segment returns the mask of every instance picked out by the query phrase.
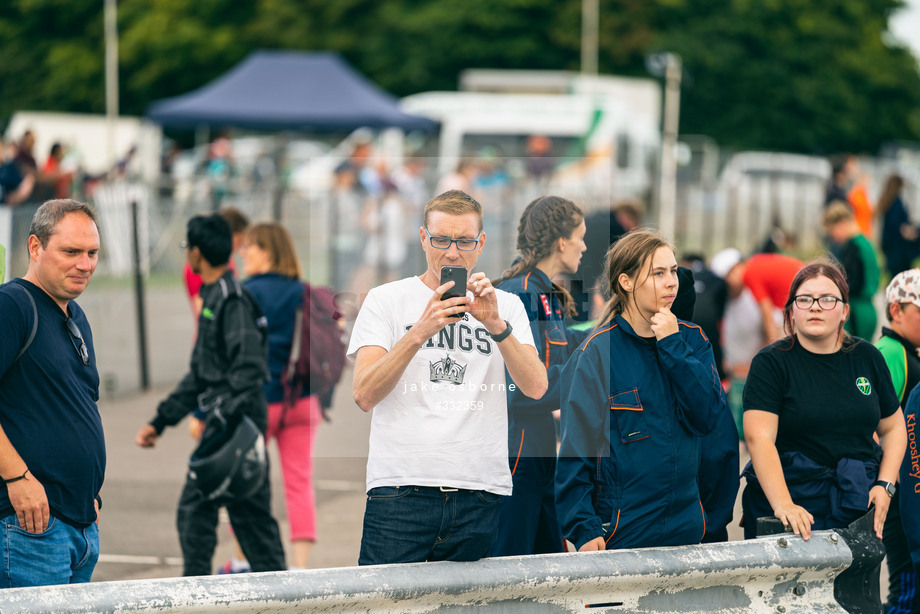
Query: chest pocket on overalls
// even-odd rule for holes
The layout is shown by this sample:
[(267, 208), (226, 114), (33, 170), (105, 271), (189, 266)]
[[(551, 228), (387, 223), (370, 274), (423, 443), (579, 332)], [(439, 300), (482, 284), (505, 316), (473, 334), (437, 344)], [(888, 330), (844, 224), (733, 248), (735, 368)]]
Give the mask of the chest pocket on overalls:
[(547, 368), (555, 364), (560, 364), (565, 362), (568, 356), (567, 347), (567, 341), (563, 330), (557, 325), (552, 328), (548, 329), (544, 332), (544, 363)]
[(629, 444), (647, 438), (649, 433), (644, 412), (637, 388), (632, 388), (611, 394), (609, 398), (611, 413), (616, 422), (622, 443)]

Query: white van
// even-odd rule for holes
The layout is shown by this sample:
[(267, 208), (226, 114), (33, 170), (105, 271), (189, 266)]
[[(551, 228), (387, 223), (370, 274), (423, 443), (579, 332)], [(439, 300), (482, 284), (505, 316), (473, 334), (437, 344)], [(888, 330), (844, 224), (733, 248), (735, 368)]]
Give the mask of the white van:
[(526, 162), (528, 139), (534, 135), (549, 137), (555, 164), (549, 187), (570, 197), (580, 196), (603, 202), (628, 196), (647, 196), (653, 184), (660, 142), (658, 123), (660, 91), (654, 80), (580, 75), (575, 73), (544, 71), (479, 71), (465, 71), (461, 76), (461, 87), (471, 91), (422, 93), (402, 98), (401, 107), (405, 112), (425, 116), (440, 122), (437, 169), (441, 176), (455, 169), (462, 158), (475, 156), (485, 148), (505, 160), (512, 173)]

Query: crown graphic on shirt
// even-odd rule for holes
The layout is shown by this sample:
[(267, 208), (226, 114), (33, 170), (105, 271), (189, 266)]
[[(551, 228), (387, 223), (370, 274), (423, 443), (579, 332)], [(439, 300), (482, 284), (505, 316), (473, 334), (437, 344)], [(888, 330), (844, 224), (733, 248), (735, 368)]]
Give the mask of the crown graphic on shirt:
[(461, 365), (452, 359), (448, 353), (443, 360), (435, 362), (430, 362), (430, 381), (442, 381), (458, 383), (463, 383), (466, 365)]

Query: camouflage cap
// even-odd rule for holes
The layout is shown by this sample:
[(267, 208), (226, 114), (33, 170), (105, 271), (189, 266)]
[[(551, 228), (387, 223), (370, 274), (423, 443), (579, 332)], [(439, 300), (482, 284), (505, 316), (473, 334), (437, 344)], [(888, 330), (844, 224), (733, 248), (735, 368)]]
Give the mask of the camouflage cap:
[(912, 303), (920, 308), (920, 268), (915, 268), (900, 272), (891, 281), (887, 287), (886, 292), (886, 300), (888, 304), (899, 303)]

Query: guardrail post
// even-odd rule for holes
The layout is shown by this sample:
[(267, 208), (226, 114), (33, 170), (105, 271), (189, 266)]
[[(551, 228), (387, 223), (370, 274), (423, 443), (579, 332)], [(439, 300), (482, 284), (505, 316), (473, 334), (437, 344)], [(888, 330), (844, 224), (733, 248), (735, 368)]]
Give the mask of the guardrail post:
[[(882, 612), (882, 605), (880, 591), (880, 567), (885, 554), (883, 542), (875, 536), (873, 527), (875, 510), (872, 506), (867, 513), (846, 527), (829, 534), (827, 538), (836, 544), (838, 539), (842, 539), (852, 552), (853, 560), (850, 566), (834, 579), (834, 598), (849, 614), (876, 614)], [(793, 532), (775, 517), (757, 518), (757, 537)]]
[(876, 537), (873, 527), (874, 507), (865, 515), (838, 532), (849, 547), (853, 556), (853, 563), (834, 580), (834, 596), (841, 606), (851, 613), (882, 613), (882, 605), (880, 593), (880, 565), (886, 553), (882, 541)]

